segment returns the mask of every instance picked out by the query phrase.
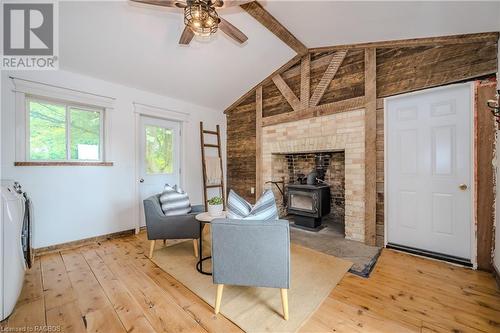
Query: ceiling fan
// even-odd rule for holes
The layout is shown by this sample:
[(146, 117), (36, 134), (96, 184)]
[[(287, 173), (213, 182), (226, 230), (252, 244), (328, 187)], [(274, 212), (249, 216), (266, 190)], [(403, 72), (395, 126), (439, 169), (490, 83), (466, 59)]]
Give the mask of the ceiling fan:
[(252, 1), (234, 0), (145, 0), (130, 0), (134, 2), (158, 6), (179, 8), (184, 10), (184, 21), (185, 27), (180, 37), (179, 44), (184, 45), (188, 45), (195, 35), (207, 37), (213, 34), (219, 29), (236, 41), (241, 44), (245, 42), (248, 38), (246, 35), (229, 22), (218, 15), (217, 10), (240, 5)]

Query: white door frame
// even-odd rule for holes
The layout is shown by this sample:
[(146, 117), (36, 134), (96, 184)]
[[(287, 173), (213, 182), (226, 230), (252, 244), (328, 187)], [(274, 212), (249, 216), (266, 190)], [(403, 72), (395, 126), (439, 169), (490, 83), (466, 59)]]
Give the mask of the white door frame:
[(180, 126), (180, 159), (179, 163), (180, 173), (180, 186), (183, 188), (186, 180), (186, 173), (184, 172), (185, 160), (186, 156), (184, 151), (186, 146), (186, 137), (185, 132), (190, 115), (189, 113), (182, 112), (135, 102), (133, 102), (134, 107), (135, 127), (134, 143), (135, 147), (135, 155), (134, 190), (135, 194), (134, 215), (136, 217), (135, 230), (136, 235), (140, 230), (141, 217), (140, 200), (141, 198), (139, 186), (139, 180), (141, 176), (140, 156), (141, 152), (139, 144), (139, 140), (141, 133), (141, 116), (156, 118), (163, 120), (179, 122)]
[(388, 242), (387, 236), (388, 228), (387, 220), (388, 218), (388, 204), (387, 204), (389, 196), (388, 191), (388, 181), (387, 172), (388, 167), (387, 130), (387, 111), (388, 113), (387, 105), (388, 101), (403, 97), (412, 96), (442, 90), (463, 86), (468, 86), (470, 91), (471, 111), (470, 117), (471, 135), (470, 149), (471, 153), (470, 169), (471, 171), (471, 184), (470, 189), (471, 197), (471, 240), (471, 256), (470, 256), (473, 269), (477, 269), (477, 241), (476, 232), (477, 226), (475, 218), (476, 214), (475, 195), (475, 184), (476, 180), (475, 169), (475, 144), (474, 146), (475, 130), (474, 121), (475, 109), (474, 82), (466, 82), (421, 90), (384, 98), (384, 248)]

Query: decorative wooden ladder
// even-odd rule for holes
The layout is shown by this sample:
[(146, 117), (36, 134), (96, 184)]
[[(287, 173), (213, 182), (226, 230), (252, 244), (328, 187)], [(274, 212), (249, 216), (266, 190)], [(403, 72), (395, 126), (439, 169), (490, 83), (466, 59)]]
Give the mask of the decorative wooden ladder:
[[(216, 131), (205, 130), (203, 126), (203, 122), (200, 122), (200, 131), (201, 147), (202, 163), (203, 181), (204, 195), (205, 209), (208, 210), (208, 194), (207, 190), (210, 188), (217, 188), (220, 190), (220, 194), (222, 198), (224, 210), (226, 208), (223, 166), (221, 146), (220, 131), (220, 126), (216, 124)], [(218, 151), (218, 156), (220, 161), (221, 175), (221, 184), (207, 184), (207, 174), (205, 148), (216, 148)], [(205, 135), (215, 135), (217, 139), (217, 144), (211, 144), (205, 143)]]

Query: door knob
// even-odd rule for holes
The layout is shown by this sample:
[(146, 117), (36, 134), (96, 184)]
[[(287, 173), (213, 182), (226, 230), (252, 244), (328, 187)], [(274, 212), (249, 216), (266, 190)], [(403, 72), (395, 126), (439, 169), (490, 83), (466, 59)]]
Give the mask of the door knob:
[(144, 179), (142, 178), (138, 181), (141, 183), (145, 182), (144, 181)]
[(468, 188), (466, 184), (460, 184), (459, 187), (459, 189), (463, 191), (467, 190), (467, 188)]

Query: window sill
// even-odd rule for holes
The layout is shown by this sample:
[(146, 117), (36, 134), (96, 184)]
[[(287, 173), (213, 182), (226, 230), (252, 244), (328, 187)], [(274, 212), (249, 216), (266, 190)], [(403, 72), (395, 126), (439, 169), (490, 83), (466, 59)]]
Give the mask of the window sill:
[(35, 162), (32, 161), (28, 162), (14, 162), (14, 166), (28, 167), (31, 166), (102, 166), (106, 167), (113, 166), (113, 162), (87, 162), (81, 161), (83, 162), (73, 161), (64, 161), (52, 162), (48, 161), (40, 162)]

